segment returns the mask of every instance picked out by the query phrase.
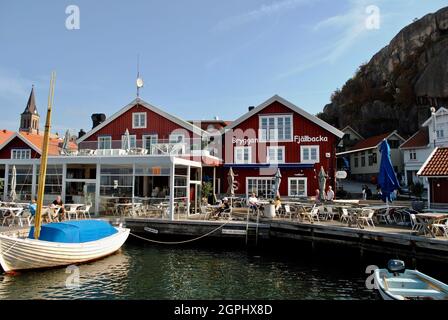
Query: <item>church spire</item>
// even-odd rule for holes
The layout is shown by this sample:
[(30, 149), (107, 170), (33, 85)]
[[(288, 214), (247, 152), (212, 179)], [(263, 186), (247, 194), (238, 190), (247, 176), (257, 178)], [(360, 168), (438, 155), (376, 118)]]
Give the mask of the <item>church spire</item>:
[(33, 85), (26, 107), (24, 111), (21, 115), (19, 131), (28, 132), (28, 133), (37, 134), (39, 133), (39, 123), (40, 117), (38, 113), (35, 100), (34, 89), (34, 85)]
[(35, 100), (34, 90), (34, 86), (33, 84), (32, 88), (28, 101), (28, 102), (24, 111), (23, 114), (34, 114), (38, 115), (38, 113)]

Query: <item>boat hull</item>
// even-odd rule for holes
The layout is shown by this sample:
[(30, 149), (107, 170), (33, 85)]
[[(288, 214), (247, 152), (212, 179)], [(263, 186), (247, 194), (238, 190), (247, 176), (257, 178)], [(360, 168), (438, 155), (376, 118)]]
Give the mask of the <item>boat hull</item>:
[(82, 243), (64, 243), (44, 241), (26, 238), (26, 239), (4, 235), (0, 235), (0, 264), (5, 272), (9, 272), (21, 270), (50, 268), (82, 263), (101, 258), (109, 255), (120, 249), (129, 236), (130, 229), (117, 227), (117, 233), (99, 240)]

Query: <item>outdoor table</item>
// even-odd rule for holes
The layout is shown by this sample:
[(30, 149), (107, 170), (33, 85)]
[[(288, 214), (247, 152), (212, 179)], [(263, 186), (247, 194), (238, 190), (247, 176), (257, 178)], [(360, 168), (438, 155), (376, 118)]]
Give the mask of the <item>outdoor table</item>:
[(362, 216), (362, 209), (356, 208), (352, 208), (348, 210), (349, 215), (348, 226), (348, 227), (352, 227), (352, 225), (356, 225), (354, 226), (361, 229), (365, 229), (363, 225), (359, 223), (359, 219), (358, 218)]
[(21, 223), (20, 215), (23, 210), (23, 208), (13, 207), (0, 207), (0, 211), (1, 211), (4, 213), (2, 214), (4, 219), (2, 225), (3, 225), (6, 220), (6, 218), (10, 218), (12, 219), (12, 223), (9, 225), (11, 226), (15, 219), (18, 218), (20, 227), (21, 226), (23, 226), (22, 221)]
[(424, 227), (422, 231), (424, 232), (425, 230), (429, 232), (429, 233), (434, 239), (436, 236), (432, 230), (432, 225), (435, 224), (442, 222), (444, 220), (448, 219), (448, 215), (447, 214), (435, 213), (420, 213), (415, 215), (418, 220), (422, 223)]

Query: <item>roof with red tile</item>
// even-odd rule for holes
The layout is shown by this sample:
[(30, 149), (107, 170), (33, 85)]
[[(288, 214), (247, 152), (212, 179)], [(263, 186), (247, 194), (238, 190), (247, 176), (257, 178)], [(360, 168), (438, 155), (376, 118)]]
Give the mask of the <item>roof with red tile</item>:
[(423, 127), (412, 136), (399, 147), (402, 149), (410, 149), (427, 147), (429, 143), (429, 134), (428, 127)]
[(418, 175), (422, 176), (433, 177), (448, 177), (448, 148), (447, 147), (443, 148), (437, 148), (431, 155), (422, 167), (418, 173)]
[(7, 141), (14, 133), (13, 131), (3, 130), (1, 130), (0, 133), (0, 145), (1, 145)]
[(351, 149), (352, 150), (356, 150), (372, 148), (376, 147), (379, 144), (385, 139), (391, 135), (393, 133), (386, 133), (380, 135), (371, 137), (360, 141), (354, 145)]
[[(38, 150), (40, 154), (43, 146), (44, 136), (42, 135), (33, 134), (22, 132), (20, 132), (21, 136), (22, 136), (30, 143), (38, 149)], [(60, 155), (60, 151), (62, 146), (63, 140), (62, 138), (50, 138), (50, 141), (48, 153), (49, 156), (55, 156)], [(77, 146), (72, 140), (69, 144), (69, 148), (72, 150), (77, 150)]]
[[(4, 148), (9, 144), (8, 140), (13, 140), (14, 136), (22, 139), (29, 145), (39, 153), (43, 152), (42, 151), (44, 137), (43, 135), (27, 133), (28, 132), (16, 132), (12, 131), (2, 130), (0, 133), (0, 147)], [(50, 141), (48, 155), (52, 156), (56, 156), (60, 155), (60, 151), (63, 143), (63, 139), (58, 137), (50, 137)], [(74, 141), (70, 141), (69, 146), (69, 150), (77, 150), (77, 146)]]

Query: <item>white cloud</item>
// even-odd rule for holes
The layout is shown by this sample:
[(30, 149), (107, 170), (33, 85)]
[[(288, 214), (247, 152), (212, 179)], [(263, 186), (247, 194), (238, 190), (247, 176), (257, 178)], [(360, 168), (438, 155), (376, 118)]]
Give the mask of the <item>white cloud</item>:
[(368, 16), (366, 9), (374, 1), (356, 1), (352, 0), (350, 8), (346, 13), (338, 15), (332, 16), (317, 23), (312, 30), (317, 33), (329, 30), (336, 31), (337, 35), (328, 45), (323, 48), (308, 61), (302, 62), (296, 67), (289, 70), (277, 76), (277, 78), (283, 78), (300, 73), (306, 70), (325, 63), (334, 63), (356, 43), (370, 32), (373, 32), (366, 27), (366, 20)]
[(275, 14), (298, 7), (304, 5), (317, 1), (305, 0), (281, 0), (279, 1), (275, 1), (268, 4), (263, 4), (258, 8), (240, 15), (234, 16), (226, 19), (218, 23), (213, 29), (213, 31), (220, 31), (229, 29), (255, 21), (267, 16)]

